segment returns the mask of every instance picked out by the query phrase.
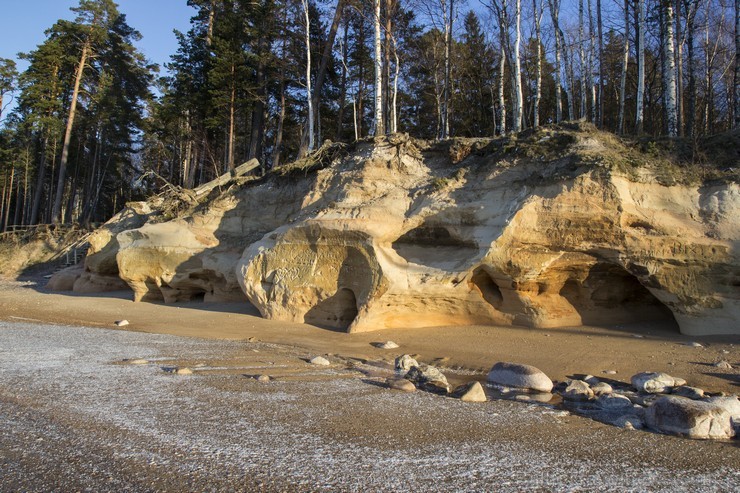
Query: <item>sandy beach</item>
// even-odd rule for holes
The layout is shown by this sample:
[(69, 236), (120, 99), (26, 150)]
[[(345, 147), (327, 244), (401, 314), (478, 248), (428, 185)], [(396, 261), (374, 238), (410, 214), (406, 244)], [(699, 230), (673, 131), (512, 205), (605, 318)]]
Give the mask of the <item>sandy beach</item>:
[[(622, 429), (577, 416), (554, 406), (503, 400), (474, 404), (421, 392), (406, 394), (384, 388), (393, 358), (406, 352), (443, 370), (452, 383), (481, 378), (497, 360), (536, 365), (556, 381), (583, 374), (625, 382), (637, 371), (666, 371), (710, 392), (738, 393), (738, 369), (722, 370), (711, 365), (722, 359), (740, 365), (737, 337), (689, 338), (659, 327), (635, 326), (608, 329), (592, 327), (544, 330), (477, 326), (383, 331), (350, 335), (309, 326), (264, 320), (247, 304), (190, 303), (173, 305), (131, 302), (127, 292), (91, 296), (47, 292), (34, 282), (3, 282), (0, 290), (0, 412), (6, 424), (0, 433), (0, 491), (406, 491), (736, 491), (740, 484), (740, 451), (736, 441), (700, 441)], [(308, 358), (324, 354), (333, 364), (327, 368), (308, 364)], [(383, 351), (372, 343), (393, 339), (401, 348)], [(180, 367), (193, 369), (192, 375), (174, 375), (163, 370)], [(116, 329), (113, 321), (127, 319), (131, 325)], [(257, 382), (257, 375), (270, 375), (271, 382)], [(146, 359), (147, 364), (128, 364), (134, 359)]]

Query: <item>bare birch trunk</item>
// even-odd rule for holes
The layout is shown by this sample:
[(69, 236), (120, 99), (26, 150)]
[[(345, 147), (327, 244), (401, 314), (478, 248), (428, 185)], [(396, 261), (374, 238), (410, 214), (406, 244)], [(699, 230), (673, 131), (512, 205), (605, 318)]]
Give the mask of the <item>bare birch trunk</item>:
[(665, 31), (665, 44), (664, 48), (666, 55), (665, 79), (666, 81), (666, 113), (667, 131), (669, 137), (677, 137), (678, 133), (677, 122), (676, 94), (675, 57), (674, 46), (673, 23), (674, 20), (672, 4), (670, 0), (664, 0), (664, 7)]
[(559, 24), (559, 20), (560, 0), (548, 0), (553, 26), (555, 33), (555, 88), (556, 122), (559, 123), (563, 120), (562, 113), (562, 94), (561, 90), (563, 83), (561, 64), (562, 52), (562, 45)]
[(678, 132), (680, 136), (684, 136), (684, 107), (683, 96), (684, 92), (683, 85), (683, 36), (681, 26), (681, 8), (680, 0), (675, 0), (675, 10), (674, 10), (676, 21), (675, 20), (676, 30), (675, 38), (676, 50), (676, 86), (677, 108), (677, 120)]
[(584, 39), (584, 9), (583, 0), (579, 0), (579, 24), (578, 37), (580, 80), (580, 95), (581, 105), (579, 114), (581, 120), (585, 120), (587, 112), (587, 99), (586, 95), (587, 87), (586, 64), (585, 53), (583, 45)]
[(541, 60), (542, 56), (541, 47), (541, 14), (542, 6), (538, 7), (537, 0), (533, 0), (533, 10), (535, 18), (536, 50), (536, 74), (533, 117), (533, 127), (536, 128), (539, 126), (539, 109), (541, 97), (542, 73), (542, 64)]
[(235, 65), (232, 64), (231, 70), (232, 80), (232, 84), (230, 98), (229, 134), (228, 151), (228, 157), (227, 164), (229, 172), (233, 175), (235, 174), (234, 153), (234, 148), (235, 116), (236, 94)]
[(518, 132), (522, 130), (523, 107), (523, 98), (521, 72), (520, 46), (521, 42), (521, 0), (516, 0), (516, 7), (514, 58), (515, 91), (516, 95), (513, 128), (514, 126), (514, 132)]
[(506, 117), (505, 94), (505, 65), (506, 57), (504, 40), (505, 34), (505, 29), (502, 24), (500, 27), (501, 43), (500, 58), (499, 66), (498, 83), (499, 115), (499, 135), (503, 136), (506, 135)]
[(83, 45), (79, 64), (77, 68), (72, 97), (67, 122), (60, 163), (58, 180), (56, 194), (52, 210), (51, 219), (52, 223), (59, 223), (61, 216), (61, 208), (64, 191), (64, 184), (66, 176), (66, 168), (69, 156), (69, 149), (80, 87), (90, 47), (90, 39), (88, 38)]
[(644, 108), (645, 71), (645, 58), (644, 54), (645, 48), (645, 0), (638, 0), (637, 6), (638, 10), (637, 35), (638, 39), (637, 44), (638, 76), (637, 87), (636, 114), (636, 134), (642, 134), (644, 127), (644, 116), (643, 112)]
[(305, 30), (305, 43), (307, 60), (306, 61), (306, 87), (307, 93), (308, 115), (307, 129), (308, 137), (308, 152), (313, 152), (315, 145), (314, 117), (313, 96), (311, 78), (311, 56), (310, 33), (310, 24), (308, 0), (302, 0), (304, 10)]
[(587, 79), (589, 84), (589, 91), (591, 115), (591, 122), (597, 125), (597, 113), (596, 90), (596, 85), (594, 81), (594, 72), (595, 55), (596, 51), (595, 46), (595, 32), (594, 27), (592, 5), (591, 0), (588, 0), (587, 4), (589, 25), (589, 48), (587, 61), (588, 69)]
[(380, 10), (380, 0), (374, 0), (374, 20), (375, 36), (374, 40), (375, 58), (374, 62), (375, 68), (375, 75), (374, 134), (376, 136), (385, 135), (383, 115), (383, 92), (382, 88), (383, 76), (383, 67), (381, 37)]
[(627, 74), (629, 59), (629, 27), (630, 23), (629, 14), (629, 4), (630, 0), (624, 0), (624, 15), (625, 27), (624, 36), (623, 57), (620, 81), (619, 104), (618, 131), (620, 135), (624, 135), (625, 117), (626, 85)]

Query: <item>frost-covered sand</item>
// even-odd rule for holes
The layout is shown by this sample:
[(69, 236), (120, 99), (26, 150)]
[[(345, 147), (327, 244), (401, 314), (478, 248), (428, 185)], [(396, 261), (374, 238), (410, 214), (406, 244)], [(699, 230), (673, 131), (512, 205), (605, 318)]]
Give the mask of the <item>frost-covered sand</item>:
[[(684, 491), (737, 491), (740, 487), (740, 450), (737, 442), (703, 442), (615, 428), (548, 407), (510, 401), (470, 404), (421, 392), (406, 395), (378, 385), (387, 371), (383, 363), (403, 352), (417, 353), (426, 361), (447, 357), (439, 363), (457, 380), (480, 376), (485, 367), (502, 358), (538, 365), (557, 379), (576, 371), (595, 373), (598, 368), (616, 367), (618, 379), (627, 380), (634, 368), (669, 371), (709, 390), (736, 392), (736, 371), (722, 372), (707, 365), (718, 357), (739, 363), (735, 340), (702, 338), (703, 348), (693, 348), (655, 332), (639, 339), (620, 331), (583, 328), (557, 332), (472, 327), (453, 334), (441, 330), (380, 333), (357, 336), (263, 321), (233, 307), (230, 312), (131, 303), (120, 298), (52, 295), (15, 284), (0, 287), (0, 459), (0, 491)], [(82, 327), (73, 320), (107, 326), (121, 317), (131, 319), (131, 330)], [(309, 356), (328, 353), (334, 365), (324, 369), (304, 362)], [(373, 348), (368, 342), (395, 339), (402, 347), (391, 352)], [(161, 370), (172, 365), (193, 368), (193, 375), (174, 375)], [(137, 357), (152, 361), (144, 366), (121, 363)], [(261, 374), (273, 375), (274, 381), (261, 384), (252, 377)]]

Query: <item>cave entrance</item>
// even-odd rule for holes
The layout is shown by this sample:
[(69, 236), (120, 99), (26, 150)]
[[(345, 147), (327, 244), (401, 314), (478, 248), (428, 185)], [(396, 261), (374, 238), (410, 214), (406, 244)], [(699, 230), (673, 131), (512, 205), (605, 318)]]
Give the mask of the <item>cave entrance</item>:
[(392, 243), (392, 248), (408, 262), (440, 269), (453, 270), (467, 264), (479, 254), (479, 249), (475, 242), (463, 239), (454, 234), (446, 227), (424, 224), (407, 232)]
[(322, 301), (308, 311), (304, 317), (304, 322), (318, 327), (337, 330), (347, 330), (358, 315), (357, 301), (354, 293), (351, 289), (345, 288), (340, 288), (334, 295)]
[(477, 291), (485, 301), (492, 305), (495, 309), (500, 310), (503, 300), (502, 292), (491, 276), (482, 268), (479, 268), (474, 271), (469, 283), (471, 290)]
[(679, 327), (670, 309), (653, 295), (635, 276), (617, 264), (598, 263), (591, 268), (583, 282), (572, 278), (565, 282), (559, 293), (564, 298), (570, 303), (580, 316), (584, 325), (605, 325), (651, 323), (649, 325), (679, 331)]

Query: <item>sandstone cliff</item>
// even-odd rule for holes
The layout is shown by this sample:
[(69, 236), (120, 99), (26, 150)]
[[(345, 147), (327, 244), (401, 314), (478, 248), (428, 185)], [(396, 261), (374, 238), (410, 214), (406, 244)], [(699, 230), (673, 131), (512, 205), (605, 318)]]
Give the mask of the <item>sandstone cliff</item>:
[(740, 236), (740, 190), (736, 169), (688, 169), (639, 151), (587, 126), (549, 127), (514, 138), (427, 143), (397, 135), (347, 146), (326, 146), (320, 159), (286, 166), (262, 178), (232, 182), (168, 218), (160, 204), (132, 204), (94, 235), (84, 272), (74, 285), (74, 290), (116, 289), (121, 279), (134, 291), (134, 300), (242, 300), (254, 304), (265, 317), (356, 331), (367, 331), (393, 327), (488, 324), (552, 327), (649, 321), (674, 324), (684, 334), (740, 333), (740, 269), (738, 243)]

